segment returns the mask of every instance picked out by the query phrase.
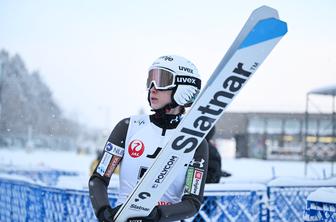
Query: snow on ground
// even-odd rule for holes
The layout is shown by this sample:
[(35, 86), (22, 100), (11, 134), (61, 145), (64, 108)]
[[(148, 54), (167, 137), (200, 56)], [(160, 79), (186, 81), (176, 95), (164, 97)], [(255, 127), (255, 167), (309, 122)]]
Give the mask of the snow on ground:
[[(229, 172), (233, 175), (227, 178), (222, 178), (221, 183), (242, 183), (250, 182), (248, 183), (259, 182), (264, 183), (278, 177), (308, 178), (315, 179), (331, 178), (332, 168), (334, 166), (334, 175), (336, 172), (336, 167), (329, 162), (309, 163), (307, 169), (307, 176), (304, 175), (305, 164), (301, 161), (270, 161), (251, 159), (234, 159), (226, 158), (222, 160), (222, 169)], [(89, 169), (92, 162), (95, 158), (95, 154), (80, 154), (73, 151), (36, 150), (28, 152), (21, 149), (6, 149), (0, 148), (0, 170), (4, 170), (3, 168), (13, 167), (27, 170), (36, 168), (41, 169), (54, 169), (68, 171), (74, 171), (79, 173), (80, 179), (75, 182), (69, 178), (69, 180), (62, 180), (61, 186), (64, 187), (69, 186), (74, 187), (87, 187), (87, 183), (89, 176)]]
[(332, 166), (334, 169), (334, 176), (336, 176), (336, 167), (329, 162), (314, 162), (308, 163), (307, 168), (307, 174), (305, 177), (305, 163), (302, 161), (285, 161), (265, 160), (247, 159), (241, 158), (243, 159), (222, 159), (222, 169), (231, 173), (234, 176), (226, 178), (222, 178), (222, 182), (233, 182), (241, 181), (262, 182), (266, 182), (273, 178), (282, 177), (308, 178), (313, 179), (323, 179), (331, 177), (332, 173)]
[(40, 149), (28, 152), (21, 149), (6, 149), (0, 148), (0, 172), (10, 169), (25, 170), (56, 170), (76, 172), (78, 173), (78, 176), (74, 177), (65, 176), (61, 177), (56, 187), (76, 189), (80, 189), (87, 188), (88, 181), (90, 172), (90, 166), (92, 162), (95, 158), (95, 154), (80, 154), (73, 151), (65, 151), (43, 150)]
[(74, 151), (62, 151), (44, 150), (38, 149), (30, 152), (20, 149), (16, 149), (0, 149), (0, 164), (6, 164), (13, 165), (21, 167), (42, 167), (63, 170), (75, 171), (89, 174), (89, 167), (92, 161), (95, 157), (95, 154), (79, 154)]

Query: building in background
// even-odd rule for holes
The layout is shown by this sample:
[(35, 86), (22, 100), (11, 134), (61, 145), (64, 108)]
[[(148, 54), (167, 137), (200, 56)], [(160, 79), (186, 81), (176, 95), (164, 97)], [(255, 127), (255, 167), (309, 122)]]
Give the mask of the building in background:
[[(305, 170), (305, 174), (307, 174), (307, 163), (312, 160), (326, 161), (330, 161), (332, 164), (332, 170), (331, 174), (334, 175), (334, 169), (333, 165), (336, 160), (336, 120), (335, 103), (336, 89), (336, 85), (326, 86), (311, 90), (306, 95), (306, 99), (305, 124), (306, 126), (304, 140), (304, 150)], [(316, 106), (315, 101), (313, 104), (310, 98), (318, 96), (320, 101), (323, 97), (328, 99), (331, 106), (331, 111), (328, 120), (319, 122), (317, 123), (321, 123), (315, 127), (320, 128), (323, 130), (316, 135), (313, 134), (315, 133), (308, 130), (311, 128), (309, 124), (311, 121), (311, 105)]]
[[(307, 129), (306, 124), (307, 118), (306, 113), (241, 113), (227, 112), (217, 124), (217, 138), (234, 139), (236, 143), (236, 157), (240, 158), (242, 157), (266, 159), (304, 160), (304, 155), (305, 147), (304, 136), (309, 143), (318, 144), (310, 154), (312, 159), (317, 160), (328, 160), (335, 155), (335, 138), (333, 141), (333, 118), (331, 114), (309, 114)], [(305, 135), (306, 129), (308, 133)]]
[[(336, 85), (311, 90), (307, 93), (306, 100), (306, 110), (302, 113), (279, 113), (253, 112), (239, 113), (229, 112), (224, 114), (217, 124), (217, 131), (216, 138), (229, 139), (234, 139), (235, 143), (236, 157), (256, 158), (263, 159), (305, 160), (306, 163), (310, 161), (327, 161), (336, 162), (336, 116), (335, 107)], [(317, 96), (327, 97), (331, 102), (331, 110), (326, 111), (319, 108), (318, 102), (322, 100), (321, 97), (313, 102), (311, 96)]]

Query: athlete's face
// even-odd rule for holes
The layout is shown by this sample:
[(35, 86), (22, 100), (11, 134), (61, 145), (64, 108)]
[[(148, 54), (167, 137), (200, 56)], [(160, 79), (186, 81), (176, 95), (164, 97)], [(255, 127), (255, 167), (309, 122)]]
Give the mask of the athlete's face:
[(158, 90), (154, 87), (156, 86), (152, 86), (150, 90), (150, 94), (149, 96), (151, 107), (153, 110), (159, 109), (172, 102), (171, 101), (172, 90)]

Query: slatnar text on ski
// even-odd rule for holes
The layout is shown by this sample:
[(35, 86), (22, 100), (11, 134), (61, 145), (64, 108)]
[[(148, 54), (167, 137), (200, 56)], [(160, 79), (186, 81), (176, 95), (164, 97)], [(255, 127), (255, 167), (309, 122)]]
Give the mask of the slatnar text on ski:
[[(243, 63), (239, 62), (232, 72), (232, 75), (225, 79), (223, 83), (223, 90), (218, 91), (214, 94), (212, 99), (204, 106), (200, 106), (196, 109), (203, 115), (199, 115), (194, 122), (192, 129), (186, 128), (182, 128), (181, 131), (185, 135), (178, 136), (172, 143), (172, 149), (178, 150), (185, 149), (183, 153), (188, 153), (195, 149), (198, 145), (198, 141), (196, 137), (202, 138), (207, 130), (211, 129), (213, 122), (216, 121), (216, 118), (212, 118), (219, 115), (223, 112), (223, 109), (230, 103), (223, 101), (228, 100), (231, 101), (235, 95), (241, 88), (245, 82), (250, 76), (252, 72), (247, 71), (243, 69)], [(189, 135), (187, 138), (185, 134)], [(256, 64), (253, 66), (255, 69)]]

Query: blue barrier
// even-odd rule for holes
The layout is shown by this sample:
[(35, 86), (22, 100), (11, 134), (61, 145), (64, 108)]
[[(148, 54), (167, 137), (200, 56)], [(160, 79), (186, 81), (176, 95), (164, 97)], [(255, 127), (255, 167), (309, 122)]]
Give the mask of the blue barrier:
[(336, 222), (336, 189), (334, 188), (319, 188), (309, 195), (307, 199), (306, 207), (304, 215), (304, 221), (307, 222), (313, 222), (311, 221), (317, 222), (321, 222), (325, 221), (332, 222)]
[(228, 222), (241, 221), (266, 221), (266, 210), (264, 202), (266, 187), (261, 184), (207, 184), (205, 190), (205, 197), (201, 208), (198, 214), (194, 217), (185, 221), (191, 221), (195, 222), (202, 221), (224, 221)]
[[(88, 191), (84, 191), (46, 187), (39, 185), (34, 185), (28, 182), (16, 181), (5, 179), (0, 179), (0, 222), (25, 221), (32, 221), (36, 222), (45, 221), (53, 221), (57, 222), (72, 221), (96, 221), (94, 214), (91, 207)], [(117, 199), (112, 194), (111, 199)]]
[(284, 178), (280, 178), (272, 181), (267, 184), (267, 193), (269, 198), (268, 219), (269, 221), (286, 222), (303, 221), (303, 217), (305, 209), (306, 202), (307, 196), (319, 187), (336, 187), (336, 179), (328, 180), (323, 180), (319, 181), (315, 180), (301, 180), (290, 178), (288, 179)]
[[(274, 180), (267, 184), (206, 184), (205, 197), (203, 204), (199, 213), (193, 218), (186, 220), (188, 222), (193, 221), (197, 222), (210, 221), (233, 221), (237, 222), (256, 221), (264, 222), (273, 221), (289, 222), (302, 221), (306, 198), (311, 192), (320, 186), (336, 186), (336, 180), (326, 181), (315, 181), (311, 185), (305, 181), (301, 184), (293, 184), (293, 182)], [(68, 189), (52, 187), (41, 182), (37, 184), (35, 180), (16, 177), (12, 175), (0, 175), (0, 222), (19, 221), (96, 221), (91, 205), (87, 188), (85, 189)], [(112, 206), (115, 206), (117, 196), (115, 188), (113, 187), (109, 189), (109, 198)], [(49, 171), (48, 175), (53, 175)], [(49, 179), (56, 178), (52, 176)], [(68, 176), (72, 174), (64, 174)]]

